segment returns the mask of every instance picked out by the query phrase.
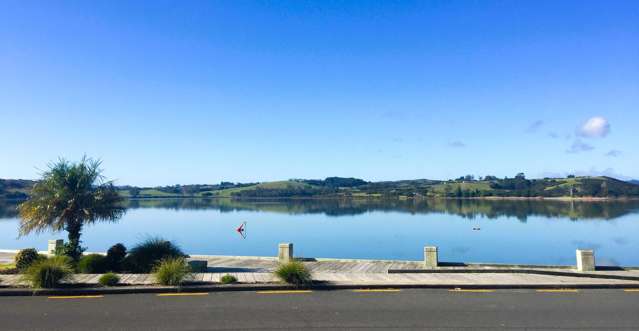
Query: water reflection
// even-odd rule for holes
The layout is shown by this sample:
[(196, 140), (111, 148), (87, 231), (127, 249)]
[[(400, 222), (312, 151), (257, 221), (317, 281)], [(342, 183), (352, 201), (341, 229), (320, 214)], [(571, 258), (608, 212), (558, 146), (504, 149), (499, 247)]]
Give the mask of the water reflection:
[[(89, 251), (104, 251), (118, 241), (129, 247), (151, 236), (158, 236), (174, 241), (193, 254), (272, 256), (279, 242), (294, 242), (299, 256), (318, 257), (418, 260), (423, 258), (423, 245), (428, 244), (440, 247), (442, 261), (550, 264), (574, 264), (576, 248), (595, 248), (599, 265), (639, 265), (639, 242), (635, 237), (639, 230), (639, 201), (593, 202), (573, 201), (413, 200), (243, 200), (221, 199), (156, 199), (126, 201), (127, 213), (118, 223), (88, 225), (83, 234), (83, 241)], [(47, 239), (66, 237), (64, 233), (40, 233), (18, 238), (19, 222), (15, 202), (0, 202), (0, 249), (15, 249), (31, 247), (45, 250)], [(249, 234), (245, 240), (237, 232), (238, 227), (247, 221)]]
[[(530, 216), (541, 216), (551, 218), (562, 217), (574, 220), (599, 219), (609, 220), (633, 213), (639, 213), (639, 201), (569, 201), (547, 200), (479, 200), (457, 199), (404, 200), (328, 199), (244, 200), (228, 199), (141, 199), (125, 201), (126, 207), (130, 209), (147, 208), (156, 208), (178, 210), (217, 210), (223, 213), (241, 211), (271, 212), (289, 214), (321, 214), (334, 217), (351, 216), (374, 212), (400, 212), (414, 214), (427, 214), (434, 213), (454, 215), (469, 219), (480, 217), (492, 219), (503, 217), (514, 217), (524, 223)], [(0, 219), (17, 217), (17, 201), (0, 201)]]

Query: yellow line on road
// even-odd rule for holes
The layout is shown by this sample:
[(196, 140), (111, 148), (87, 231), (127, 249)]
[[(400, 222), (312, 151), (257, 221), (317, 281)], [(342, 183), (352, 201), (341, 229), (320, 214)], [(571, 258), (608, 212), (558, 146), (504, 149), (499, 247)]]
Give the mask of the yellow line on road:
[(51, 296), (47, 298), (49, 299), (84, 299), (101, 298), (104, 296), (102, 295), (88, 295), (84, 296)]
[(541, 290), (536, 290), (536, 292), (543, 293), (576, 293), (579, 291), (576, 289), (539, 289)]
[(624, 292), (639, 292), (639, 289), (624, 289)]
[(398, 289), (356, 289), (352, 291), (358, 293), (374, 293), (378, 292), (383, 293), (395, 292), (399, 292), (402, 290)]
[(258, 291), (255, 293), (260, 294), (297, 294), (312, 293), (312, 291), (310, 290), (274, 290), (270, 291)]
[(165, 293), (157, 294), (157, 296), (162, 297), (183, 296), (205, 296), (209, 294), (205, 292), (196, 292), (190, 293), (186, 292), (188, 293)]
[(488, 293), (495, 292), (495, 290), (485, 289), (461, 289), (458, 288), (454, 289), (450, 289), (449, 292), (463, 292), (480, 293)]

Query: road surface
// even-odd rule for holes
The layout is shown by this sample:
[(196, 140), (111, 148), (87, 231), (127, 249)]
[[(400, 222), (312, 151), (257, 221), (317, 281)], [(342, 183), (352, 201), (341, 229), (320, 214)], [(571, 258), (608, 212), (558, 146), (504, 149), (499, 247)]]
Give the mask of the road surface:
[(90, 297), (0, 297), (0, 330), (56, 329), (61, 330), (177, 330), (306, 329), (422, 329), (445, 330), (501, 329), (604, 330), (639, 330), (639, 290), (573, 290), (553, 291), (519, 290), (454, 291), (446, 290), (405, 290), (371, 291), (250, 292), (200, 293), (177, 295), (138, 294), (130, 295), (110, 295)]

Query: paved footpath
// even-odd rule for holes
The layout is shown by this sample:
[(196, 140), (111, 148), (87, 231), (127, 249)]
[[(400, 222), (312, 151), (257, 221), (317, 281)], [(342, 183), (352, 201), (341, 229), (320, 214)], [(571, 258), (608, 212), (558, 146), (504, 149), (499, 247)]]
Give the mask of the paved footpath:
[[(549, 285), (576, 286), (599, 285), (605, 284), (618, 286), (639, 287), (639, 281), (589, 278), (527, 274), (489, 273), (439, 273), (417, 274), (390, 274), (356, 273), (342, 274), (331, 272), (313, 272), (313, 280), (338, 285), (435, 285), (527, 285), (534, 286)], [(193, 273), (192, 281), (196, 283), (217, 283), (222, 276), (226, 274), (234, 275), (240, 283), (251, 284), (274, 283), (278, 280), (270, 273), (258, 272), (233, 272), (229, 273)], [(148, 274), (121, 274), (121, 283), (128, 285), (151, 285), (156, 284), (154, 277)], [(92, 285), (98, 284), (99, 274), (76, 274), (69, 283)], [(5, 286), (25, 286), (28, 284), (23, 282), (20, 275), (0, 275), (1, 284)]]
[[(368, 285), (372, 286), (413, 285), (450, 285), (454, 286), (473, 285), (515, 286), (520, 285), (538, 286), (551, 285), (568, 287), (573, 286), (589, 286), (602, 285), (625, 286), (633, 288), (639, 287), (639, 280), (628, 280), (579, 277), (579, 273), (570, 269), (538, 269), (549, 271), (560, 271), (566, 273), (576, 273), (575, 277), (524, 273), (489, 273), (455, 272), (461, 268), (440, 268), (438, 273), (388, 273), (389, 269), (418, 270), (422, 267), (419, 262), (403, 261), (341, 260), (318, 259), (303, 263), (311, 270), (314, 280), (336, 285)], [(209, 266), (208, 272), (194, 274), (192, 281), (198, 283), (217, 283), (222, 275), (229, 274), (234, 275), (241, 283), (252, 284), (273, 283), (278, 281), (271, 273), (278, 265), (276, 258), (264, 257), (202, 256), (192, 255), (191, 259), (206, 259)], [(154, 276), (147, 274), (121, 274), (121, 283), (129, 285), (150, 285), (155, 284)], [(0, 281), (3, 286), (17, 286), (26, 285), (19, 275), (0, 275)], [(70, 282), (90, 285), (97, 284), (100, 275), (78, 274)], [(596, 271), (596, 275), (630, 276), (639, 278), (639, 270), (628, 271)], [(14, 253), (0, 253), (0, 260), (11, 260)]]

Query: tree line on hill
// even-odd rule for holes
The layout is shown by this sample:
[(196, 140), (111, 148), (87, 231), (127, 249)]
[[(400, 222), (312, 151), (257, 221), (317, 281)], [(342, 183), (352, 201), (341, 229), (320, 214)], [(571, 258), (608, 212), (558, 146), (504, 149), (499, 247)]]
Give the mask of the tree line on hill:
[[(460, 198), (503, 197), (588, 197), (611, 198), (639, 197), (639, 185), (607, 177), (580, 177), (529, 179), (522, 172), (512, 177), (499, 178), (491, 175), (477, 178), (471, 175), (462, 176), (453, 180), (444, 181), (423, 179), (413, 180), (370, 182), (358, 178), (330, 177), (323, 179), (293, 179), (273, 185), (254, 183), (243, 183), (223, 182), (216, 184), (177, 185), (147, 188), (131, 186), (121, 186), (116, 189), (132, 198), (177, 197), (215, 197), (226, 191), (228, 196), (239, 198), (294, 198), (332, 197), (343, 198), (357, 197), (374, 198), (408, 198), (412, 199), (434, 197)], [(0, 180), (0, 199), (24, 199), (28, 197), (29, 191), (35, 182), (26, 180)]]

